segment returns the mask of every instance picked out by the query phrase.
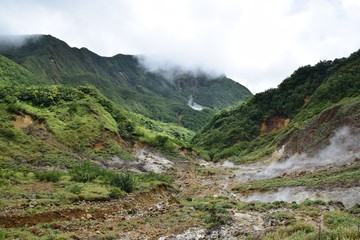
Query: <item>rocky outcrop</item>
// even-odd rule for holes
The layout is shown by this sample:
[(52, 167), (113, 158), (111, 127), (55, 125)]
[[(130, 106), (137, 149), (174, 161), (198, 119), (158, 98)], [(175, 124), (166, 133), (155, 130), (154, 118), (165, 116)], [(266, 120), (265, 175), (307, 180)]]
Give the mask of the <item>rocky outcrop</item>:
[(261, 125), (261, 133), (263, 134), (267, 133), (271, 133), (283, 128), (287, 127), (290, 121), (290, 119), (275, 115), (274, 115), (265, 120)]

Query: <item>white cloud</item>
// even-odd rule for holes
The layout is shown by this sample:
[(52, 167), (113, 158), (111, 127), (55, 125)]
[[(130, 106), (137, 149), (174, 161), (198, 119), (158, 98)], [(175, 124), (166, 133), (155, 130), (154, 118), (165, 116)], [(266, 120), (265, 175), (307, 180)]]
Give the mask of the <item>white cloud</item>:
[(156, 0), (148, 1), (144, 0), (70, 1), (18, 0), (20, 1), (0, 0), (0, 28), (1, 34), (29, 34), (38, 33), (51, 34), (76, 47), (86, 47), (99, 54), (109, 56), (119, 53), (134, 54), (143, 54), (151, 56), (148, 60), (152, 65), (177, 64), (189, 69), (202, 69), (218, 73), (223, 73), (246, 86), (253, 92), (258, 92), (277, 85), (301, 65), (314, 64), (321, 60), (346, 56), (360, 47), (360, 33), (358, 29), (360, 22), (360, 5), (358, 0), (344, 0), (340, 1), (330, 0), (276, 0), (272, 1), (262, 0), (243, 1), (231, 0), (224, 1), (218, 0)]

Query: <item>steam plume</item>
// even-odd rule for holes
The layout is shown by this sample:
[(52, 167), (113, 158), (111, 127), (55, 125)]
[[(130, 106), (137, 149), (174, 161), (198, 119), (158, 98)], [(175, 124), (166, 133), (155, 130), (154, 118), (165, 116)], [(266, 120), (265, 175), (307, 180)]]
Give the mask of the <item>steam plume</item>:
[(321, 150), (314, 156), (310, 157), (305, 154), (295, 155), (286, 160), (272, 163), (257, 172), (247, 176), (240, 176), (238, 180), (240, 181), (249, 180), (255, 180), (272, 178), (297, 171), (309, 171), (331, 166), (346, 164), (360, 157), (360, 135), (359, 131), (353, 131), (348, 127), (339, 128), (330, 140), (330, 145)]

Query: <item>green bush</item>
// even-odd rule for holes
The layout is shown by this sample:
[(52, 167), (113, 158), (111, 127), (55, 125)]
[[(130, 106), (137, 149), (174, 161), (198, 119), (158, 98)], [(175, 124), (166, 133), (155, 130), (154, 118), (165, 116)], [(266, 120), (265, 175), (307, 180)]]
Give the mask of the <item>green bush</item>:
[(17, 95), (18, 99), (31, 102), (36, 105), (46, 107), (54, 105), (61, 101), (69, 101), (76, 100), (80, 99), (84, 97), (83, 93), (77, 89), (58, 85), (53, 85), (49, 86), (33, 86), (25, 88), (21, 88)]
[(289, 219), (293, 218), (293, 214), (291, 212), (287, 211), (278, 211), (280, 212), (276, 212), (274, 216), (275, 219), (279, 221), (286, 220), (284, 219)]
[(3, 137), (9, 140), (12, 140), (16, 139), (17, 135), (17, 133), (15, 129), (13, 128), (8, 127), (4, 126), (0, 126), (0, 137)]
[(321, 200), (315, 200), (305, 199), (305, 200), (302, 204), (305, 206), (313, 206), (322, 205), (326, 205), (326, 202), (325, 202)]
[(97, 165), (88, 161), (86, 161), (81, 164), (75, 166), (69, 171), (72, 180), (78, 182), (86, 182), (94, 180), (96, 178), (102, 174), (102, 169)]
[(135, 187), (135, 183), (133, 175), (132, 175), (129, 173), (117, 173), (112, 176), (110, 181), (110, 185), (117, 187), (122, 190), (128, 193), (134, 191)]
[(47, 170), (49, 171), (44, 170), (34, 171), (35, 178), (39, 180), (39, 181), (50, 182), (58, 182), (60, 179), (62, 175), (63, 174), (59, 171), (55, 170)]
[(205, 196), (207, 197), (192, 200), (191, 203), (192, 206), (195, 210), (203, 212), (203, 216), (202, 218), (205, 223), (206, 223), (206, 227), (210, 229), (223, 224), (227, 223), (231, 218), (229, 215), (229, 211), (233, 206), (226, 197), (219, 197)]
[(82, 190), (83, 187), (79, 185), (74, 185), (70, 187), (69, 188), (69, 192), (73, 193), (74, 194), (80, 194)]
[(222, 225), (228, 222), (231, 218), (226, 210), (226, 209), (221, 208), (217, 208), (214, 204), (207, 212), (203, 217), (204, 222), (208, 225), (205, 226), (210, 229), (211, 228), (218, 227), (216, 226)]
[(140, 175), (140, 177), (142, 181), (151, 182), (159, 182), (167, 184), (169, 184), (173, 181), (171, 179), (166, 176), (153, 172), (150, 172)]
[(109, 197), (115, 199), (117, 199), (123, 197), (125, 195), (124, 191), (123, 191), (120, 189), (116, 187), (110, 189)]
[(9, 113), (18, 114), (23, 112), (23, 109), (19, 103), (15, 102), (16, 103), (12, 103), (7, 106), (7, 110)]

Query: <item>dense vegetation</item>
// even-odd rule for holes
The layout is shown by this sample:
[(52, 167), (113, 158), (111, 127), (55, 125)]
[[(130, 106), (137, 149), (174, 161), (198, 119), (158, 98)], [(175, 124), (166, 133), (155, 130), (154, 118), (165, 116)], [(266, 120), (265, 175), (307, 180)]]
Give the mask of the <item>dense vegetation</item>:
[(12, 84), (16, 83), (31, 84), (35, 84), (40, 82), (31, 72), (20, 66), (9, 59), (1, 55), (0, 56), (0, 84)]
[[(193, 143), (201, 149), (207, 151), (203, 155), (210, 159), (216, 159), (233, 156), (237, 156), (236, 159), (242, 161), (249, 159), (255, 159), (271, 153), (276, 145), (280, 140), (284, 141), (284, 137), (288, 132), (293, 131), (315, 117), (324, 110), (338, 104), (346, 104), (346, 102), (341, 102), (342, 99), (349, 98), (357, 98), (360, 93), (360, 52), (358, 51), (347, 58), (337, 59), (333, 61), (322, 61), (314, 66), (304, 66), (295, 71), (291, 76), (286, 79), (275, 89), (270, 89), (264, 92), (257, 94), (244, 104), (229, 110), (225, 110), (217, 114), (213, 118), (193, 139)], [(278, 130), (276, 121), (280, 122), (290, 121), (290, 126), (286, 128), (280, 126)], [(263, 125), (267, 125), (269, 132), (262, 129)], [(271, 128), (271, 120), (276, 127)]]
[[(61, 84), (74, 87), (86, 84), (90, 84), (96, 87), (105, 95), (125, 109), (138, 113), (155, 120), (179, 124), (191, 130), (197, 130), (206, 123), (215, 111), (235, 104), (248, 98), (251, 94), (245, 87), (225, 77), (211, 77), (204, 74), (197, 75), (179, 72), (172, 77), (175, 79), (166, 79), (161, 73), (152, 73), (145, 70), (135, 56), (125, 55), (120, 54), (112, 57), (101, 57), (84, 48), (70, 48), (66, 43), (48, 35), (46, 36), (36, 36), (29, 38), (26, 44), (18, 48), (0, 47), (0, 53), (13, 60), (38, 77), (39, 81), (49, 84)], [(193, 96), (195, 101), (206, 108), (202, 111), (196, 111), (187, 106), (187, 102), (190, 96)]]
[[(117, 146), (115, 140), (118, 135), (129, 138), (133, 135), (134, 127), (124, 114), (92, 87), (81, 87), (77, 89), (55, 85), (43, 87), (5, 86), (0, 88), (0, 94), (3, 98), (0, 102), (1, 121), (0, 134), (0, 146), (3, 159), (31, 162), (36, 161), (42, 164), (53, 161), (66, 165), (65, 159), (77, 159), (82, 156), (88, 157), (105, 154), (124, 154), (121, 146)], [(103, 151), (95, 152), (93, 145), (100, 141), (106, 146)], [(103, 135), (108, 131), (108, 136)]]

